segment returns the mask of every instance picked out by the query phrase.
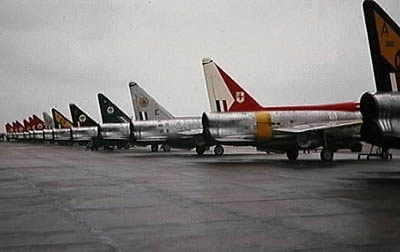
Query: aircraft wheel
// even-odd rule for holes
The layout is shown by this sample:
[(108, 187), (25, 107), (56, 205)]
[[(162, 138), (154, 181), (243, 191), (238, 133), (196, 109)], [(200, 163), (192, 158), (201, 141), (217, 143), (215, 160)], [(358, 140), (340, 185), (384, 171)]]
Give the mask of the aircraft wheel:
[(128, 143), (126, 144), (122, 147), (126, 150), (128, 150), (130, 148), (130, 144)]
[(157, 152), (158, 150), (158, 145), (157, 144), (153, 144), (152, 146), (151, 144), (151, 151), (153, 152)]
[(289, 160), (293, 161), (297, 159), (299, 155), (299, 151), (297, 150), (290, 150), (286, 152), (286, 155)]
[(117, 145), (117, 149), (122, 149), (124, 147), (121, 145)]
[(388, 160), (390, 155), (388, 151), (383, 151), (381, 155), (381, 159), (384, 160)]
[(215, 145), (214, 152), (216, 156), (222, 156), (224, 152), (224, 150), (223, 146), (219, 145), (217, 145), (216, 147)]
[(332, 161), (334, 156), (334, 152), (332, 150), (328, 149), (323, 149), (320, 154), (321, 160), (324, 162), (328, 162)]
[(114, 150), (114, 147), (116, 146), (110, 145), (108, 146), (106, 146), (105, 149), (110, 150)]
[(203, 155), (206, 149), (206, 147), (204, 146), (197, 146), (196, 148), (196, 152), (199, 156)]
[(170, 152), (171, 151), (171, 147), (168, 145), (164, 145), (163, 148), (164, 152)]

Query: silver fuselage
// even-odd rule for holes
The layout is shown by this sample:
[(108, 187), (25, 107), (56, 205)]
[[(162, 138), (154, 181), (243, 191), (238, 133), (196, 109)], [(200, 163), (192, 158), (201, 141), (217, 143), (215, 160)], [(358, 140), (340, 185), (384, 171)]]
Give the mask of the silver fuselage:
[(158, 143), (166, 143), (172, 147), (181, 148), (193, 148), (204, 143), (199, 137), (202, 131), (201, 117), (183, 117), (179, 118), (160, 120), (138, 121), (133, 121), (133, 134), (136, 142), (143, 145)]
[(101, 124), (99, 127), (99, 136), (101, 139), (108, 140), (124, 140), (129, 141), (131, 133), (130, 127), (130, 123), (108, 123), (106, 124)]
[[(303, 148), (313, 148), (323, 145), (321, 132), (322, 128), (325, 137), (332, 141), (358, 137), (361, 123), (361, 114), (357, 112), (325, 111), (261, 111), (259, 112), (241, 112), (219, 113), (204, 113), (203, 118), (203, 125), (209, 137), (218, 144), (241, 146), (256, 146), (274, 149)], [(335, 127), (335, 125), (351, 121), (360, 121), (359, 124), (346, 127)]]
[(33, 139), (38, 140), (39, 140), (39, 141), (44, 139), (44, 134), (43, 130), (34, 130), (33, 133)]
[(92, 126), (90, 127), (75, 127), (71, 128), (72, 134), (72, 140), (78, 142), (88, 142), (97, 137), (98, 135), (98, 127), (96, 126)]

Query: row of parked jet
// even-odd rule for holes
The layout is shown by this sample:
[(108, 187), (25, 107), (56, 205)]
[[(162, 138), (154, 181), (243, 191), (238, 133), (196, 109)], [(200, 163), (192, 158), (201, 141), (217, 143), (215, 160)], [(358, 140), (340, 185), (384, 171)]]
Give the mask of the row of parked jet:
[(377, 147), (377, 155), (386, 160), (391, 156), (389, 148), (400, 148), (400, 95), (398, 91), (400, 87), (400, 28), (378, 4), (371, 0), (365, 0), (363, 4), (364, 13), (376, 85), (376, 92), (366, 92), (361, 97), (360, 102), (353, 101), (318, 105), (276, 106), (262, 106), (220, 67), (213, 60), (206, 58), (202, 61), (211, 111), (203, 113), (201, 117), (175, 117), (135, 82), (129, 83), (135, 117), (135, 121), (103, 94), (97, 94), (103, 123), (99, 124), (75, 104), (70, 104), (72, 122), (53, 107), (52, 118), (45, 112), (43, 121), (35, 115), (24, 121), (24, 125), (18, 122), (6, 125), (6, 139), (11, 140), (28, 140), (67, 143), (76, 142), (86, 145), (93, 150), (100, 148), (128, 148), (132, 146), (150, 146), (153, 152), (158, 151), (159, 145), (166, 152), (172, 148), (195, 149), (200, 156), (213, 146), (215, 155), (223, 155), (225, 146), (255, 146), (259, 151), (286, 153), (288, 160), (296, 160), (301, 150), (321, 149), (320, 156), (322, 161), (331, 161), (338, 149), (349, 149), (354, 152), (361, 152), (363, 141)]

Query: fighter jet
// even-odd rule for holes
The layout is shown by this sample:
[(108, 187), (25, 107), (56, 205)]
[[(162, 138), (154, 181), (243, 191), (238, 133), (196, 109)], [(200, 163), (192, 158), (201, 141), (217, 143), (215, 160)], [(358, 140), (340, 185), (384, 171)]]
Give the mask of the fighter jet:
[[(378, 147), (378, 155), (383, 159), (387, 159), (392, 156), (389, 152), (389, 148), (400, 148), (400, 50), (400, 28), (386, 12), (374, 1), (366, 0), (363, 4), (364, 14), (375, 78), (376, 92), (367, 92), (362, 95), (360, 102), (363, 123), (361, 129), (361, 136), (363, 140)], [(368, 152), (367, 158), (373, 154)]]
[(58, 143), (63, 145), (67, 144), (67, 145), (72, 143), (71, 140), (72, 139), (71, 134), (71, 130), (70, 130), (73, 126), (73, 124), (68, 118), (55, 108), (52, 108), (52, 112), (54, 123), (54, 129), (52, 130), (53, 136), (53, 141), (58, 142)]
[[(217, 155), (222, 155), (224, 151), (222, 145), (245, 146), (254, 146), (259, 150), (270, 152), (286, 153), (287, 157), (291, 160), (297, 159), (300, 150), (307, 150), (322, 147), (321, 156), (322, 161), (331, 161), (337, 149), (350, 149), (354, 151), (361, 151), (362, 146), (360, 142), (359, 134), (361, 119), (358, 102), (350, 102), (316, 105), (279, 106), (263, 107), (235, 81), (211, 60), (206, 58), (202, 60), (211, 110), (212, 112), (203, 114), (202, 121), (206, 140), (216, 145), (213, 152)], [(214, 112), (228, 112), (226, 113), (212, 113)]]
[(5, 125), (6, 134), (5, 135), (7, 141), (9, 141), (13, 139), (14, 139), (14, 129), (12, 125), (13, 124), (7, 123)]
[(169, 151), (171, 147), (183, 149), (190, 149), (195, 148), (197, 153), (201, 155), (204, 153), (207, 147), (202, 135), (201, 117), (175, 117), (169, 112), (135, 82), (130, 82), (129, 86), (131, 94), (133, 107), (137, 120), (132, 122), (134, 138), (135, 144), (146, 145), (150, 145), (153, 152), (158, 151), (158, 145), (161, 144), (164, 151)]
[(91, 148), (95, 150), (102, 146), (108, 149), (112, 149), (116, 146), (118, 148), (122, 148), (129, 149), (132, 142), (132, 136), (131, 132), (132, 126), (131, 118), (109, 99), (103, 94), (99, 92), (98, 96), (98, 100), (103, 124), (99, 125), (99, 135), (98, 137), (91, 147)]
[(72, 141), (77, 143), (80, 145), (88, 145), (94, 139), (98, 137), (98, 123), (93, 119), (86, 113), (75, 104), (71, 103), (69, 105), (73, 126), (71, 129)]

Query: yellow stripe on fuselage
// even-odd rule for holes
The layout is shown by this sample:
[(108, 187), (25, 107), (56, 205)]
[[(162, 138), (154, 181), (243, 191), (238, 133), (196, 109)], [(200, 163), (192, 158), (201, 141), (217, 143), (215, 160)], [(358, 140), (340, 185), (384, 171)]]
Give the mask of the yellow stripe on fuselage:
[(273, 134), (271, 122), (271, 116), (269, 112), (263, 111), (258, 111), (260, 112), (255, 112), (256, 120), (256, 140), (259, 142), (265, 141), (271, 139)]

